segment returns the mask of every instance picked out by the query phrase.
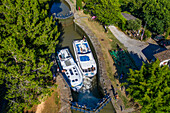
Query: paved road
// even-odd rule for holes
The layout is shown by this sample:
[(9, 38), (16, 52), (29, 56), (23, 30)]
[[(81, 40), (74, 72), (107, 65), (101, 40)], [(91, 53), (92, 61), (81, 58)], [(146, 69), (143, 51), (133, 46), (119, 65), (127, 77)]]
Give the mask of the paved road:
[(142, 42), (138, 40), (132, 39), (130, 38), (121, 31), (120, 31), (114, 26), (109, 26), (110, 31), (111, 31), (116, 38), (126, 47), (129, 52), (131, 56), (134, 60), (137, 66), (140, 67), (142, 65), (142, 61), (145, 62), (146, 62), (147, 59), (143, 53), (142, 50), (148, 46), (149, 44), (145, 42)]

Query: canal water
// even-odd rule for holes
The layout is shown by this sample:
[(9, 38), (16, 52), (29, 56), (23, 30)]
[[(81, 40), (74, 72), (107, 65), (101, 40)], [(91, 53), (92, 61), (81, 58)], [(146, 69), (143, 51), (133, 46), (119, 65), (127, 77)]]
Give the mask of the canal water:
[[(100, 99), (104, 96), (103, 94), (103, 90), (102, 92), (99, 85), (98, 87), (98, 81), (97, 83), (98, 77), (98, 72), (97, 75), (91, 79), (85, 77), (83, 82), (84, 86), (81, 89), (79, 93), (72, 91), (73, 102), (77, 102), (83, 104), (81, 105), (86, 105), (86, 106), (94, 109)], [(73, 16), (72, 18), (61, 20), (57, 20), (56, 24), (58, 27), (59, 32), (61, 33), (59, 39), (58, 37), (59, 44), (58, 44), (56, 49), (60, 49), (63, 47), (69, 47), (70, 50), (74, 58), (76, 58), (75, 57), (72, 44), (73, 40), (78, 39), (82, 39), (82, 37), (86, 34), (80, 28), (73, 23)], [(57, 1), (56, 3), (55, 1), (51, 8), (51, 13), (62, 14), (63, 11), (63, 15), (69, 12), (71, 10), (68, 10), (69, 8), (68, 4), (64, 3), (64, 0), (61, 1), (63, 2), (58, 2), (58, 0)], [(107, 112), (108, 113), (113, 113), (114, 111), (114, 109), (111, 103), (110, 103), (106, 105), (102, 111), (101, 109), (101, 113)], [(93, 53), (94, 56), (96, 60), (96, 63), (98, 63), (96, 55), (93, 47), (90, 41), (87, 36), (86, 36)], [(80, 112), (74, 111), (71, 112), (75, 113), (79, 113)]]

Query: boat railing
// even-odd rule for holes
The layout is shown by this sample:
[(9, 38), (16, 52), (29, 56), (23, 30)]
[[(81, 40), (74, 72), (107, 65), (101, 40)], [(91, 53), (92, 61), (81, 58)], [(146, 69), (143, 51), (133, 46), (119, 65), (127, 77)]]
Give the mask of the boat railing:
[(105, 106), (111, 101), (111, 97), (108, 95), (110, 94), (106, 95), (105, 95), (97, 104), (95, 108), (86, 107), (85, 105), (82, 105), (76, 102), (72, 102), (71, 105), (71, 109), (74, 110), (86, 113), (97, 113), (101, 111), (104, 107)]

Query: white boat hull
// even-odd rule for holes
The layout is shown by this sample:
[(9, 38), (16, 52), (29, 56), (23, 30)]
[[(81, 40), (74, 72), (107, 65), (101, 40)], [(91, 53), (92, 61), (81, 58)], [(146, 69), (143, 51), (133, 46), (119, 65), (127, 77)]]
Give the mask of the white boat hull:
[(89, 77), (91, 78), (96, 75), (97, 71), (97, 66), (91, 50), (89, 45), (87, 41), (88, 40), (74, 40), (73, 43), (73, 47), (76, 59), (76, 61), (80, 69), (83, 74), (83, 76)]
[(59, 66), (63, 76), (70, 87), (75, 91), (79, 91), (83, 85), (83, 77), (81, 72), (79, 68), (75, 62), (68, 48), (66, 48), (59, 50), (57, 53), (57, 60), (59, 64)]

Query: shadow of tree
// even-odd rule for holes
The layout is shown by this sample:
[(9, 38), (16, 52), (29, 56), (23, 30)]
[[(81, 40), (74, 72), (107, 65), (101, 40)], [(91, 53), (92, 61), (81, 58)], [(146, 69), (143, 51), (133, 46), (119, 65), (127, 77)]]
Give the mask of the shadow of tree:
[(7, 108), (8, 104), (8, 102), (5, 98), (6, 92), (7, 94), (7, 89), (5, 84), (1, 84), (0, 87), (0, 93), (1, 91), (0, 98), (0, 113), (4, 113), (8, 111), (6, 108)]
[(58, 25), (58, 30), (60, 33), (60, 35), (57, 40), (58, 41), (60, 42), (56, 45), (56, 48), (55, 53), (62, 48), (62, 43), (64, 39), (64, 36), (63, 36), (65, 32), (64, 33), (64, 29), (61, 23), (60, 24), (58, 19), (57, 21)]
[(147, 61), (145, 60), (136, 53), (135, 53), (132, 51), (127, 53), (130, 55), (129, 57), (134, 65), (135, 65), (139, 70), (142, 65), (144, 63), (142, 62), (147, 63)]
[[(128, 78), (130, 70), (129, 72), (129, 69), (135, 70), (139, 70), (142, 65), (143, 62), (147, 63), (146, 62), (143, 58), (138, 56), (136, 53), (132, 52), (125, 51), (120, 48), (120, 49), (115, 50), (111, 50), (109, 51), (112, 57), (114, 61), (114, 64), (113, 65), (115, 66), (117, 71), (114, 77), (115, 77), (115, 79), (119, 80), (120, 85), (121, 84), (126, 83), (128, 84), (127, 78)], [(128, 86), (129, 85), (124, 85), (126, 86), (122, 86), (121, 85), (121, 89), (123, 89), (123, 87), (125, 88), (125, 94), (128, 95), (128, 91), (127, 93), (126, 90)], [(116, 54), (111, 54), (112, 51), (113, 53), (113, 51), (117, 54), (115, 55)], [(136, 61), (137, 61), (139, 62), (135, 62), (134, 59), (134, 57)], [(138, 63), (137, 65), (135, 64)], [(116, 56), (113, 56), (114, 55)]]

